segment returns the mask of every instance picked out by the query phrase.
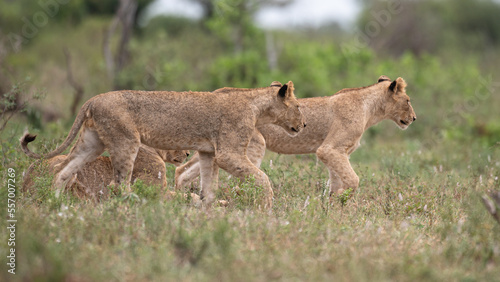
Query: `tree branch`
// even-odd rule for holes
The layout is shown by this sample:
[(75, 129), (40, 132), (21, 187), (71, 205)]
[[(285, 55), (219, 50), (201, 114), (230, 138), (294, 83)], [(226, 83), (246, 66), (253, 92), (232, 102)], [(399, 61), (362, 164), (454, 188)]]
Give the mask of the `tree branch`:
[(66, 60), (67, 74), (67, 79), (69, 83), (73, 88), (75, 91), (74, 97), (70, 109), (72, 116), (75, 116), (76, 114), (77, 107), (83, 97), (84, 91), (84, 90), (83, 86), (75, 81), (72, 71), (71, 64), (71, 57), (69, 52), (67, 48), (64, 48), (64, 52)]

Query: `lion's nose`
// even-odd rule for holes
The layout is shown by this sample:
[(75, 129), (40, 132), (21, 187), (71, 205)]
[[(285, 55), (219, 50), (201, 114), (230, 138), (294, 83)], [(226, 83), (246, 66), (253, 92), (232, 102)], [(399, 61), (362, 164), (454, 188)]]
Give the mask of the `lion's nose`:
[(413, 118), (413, 120), (414, 122), (417, 118), (415, 115)]
[(304, 129), (305, 128), (307, 124), (305, 122), (303, 125)]

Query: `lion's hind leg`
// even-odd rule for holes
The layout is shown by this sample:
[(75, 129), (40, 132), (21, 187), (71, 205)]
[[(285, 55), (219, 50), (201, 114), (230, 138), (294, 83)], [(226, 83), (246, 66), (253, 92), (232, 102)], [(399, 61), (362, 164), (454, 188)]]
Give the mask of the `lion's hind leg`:
[(81, 133), (76, 143), (68, 155), (66, 159), (60, 166), (62, 168), (56, 177), (54, 185), (56, 188), (56, 197), (59, 197), (60, 192), (63, 190), (66, 184), (75, 174), (78, 171), (86, 164), (94, 160), (103, 152), (105, 148), (96, 131), (90, 128), (84, 128)]

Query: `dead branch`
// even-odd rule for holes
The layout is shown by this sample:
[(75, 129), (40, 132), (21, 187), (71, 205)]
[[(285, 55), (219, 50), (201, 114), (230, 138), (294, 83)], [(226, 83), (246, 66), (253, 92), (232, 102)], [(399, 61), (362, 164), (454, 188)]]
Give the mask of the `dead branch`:
[(75, 81), (72, 71), (71, 64), (71, 57), (69, 52), (67, 48), (64, 48), (64, 52), (66, 60), (67, 74), (67, 79), (69, 83), (73, 88), (75, 91), (74, 97), (70, 109), (72, 116), (75, 116), (76, 114), (77, 107), (83, 97), (84, 91), (84, 89), (82, 85)]
[(493, 216), (496, 221), (500, 224), (500, 191), (494, 191), (487, 195), (483, 195), (482, 198), (484, 204), (488, 212)]
[(124, 65), (128, 62), (129, 58), (128, 42), (130, 41), (132, 34), (137, 6), (137, 2), (134, 0), (121, 0), (118, 15), (120, 19), (122, 26), (122, 35), (119, 46), (119, 49), (116, 60), (117, 64), (117, 69), (121, 70)]
[(119, 21), (117, 17), (115, 17), (111, 23), (107, 31), (104, 32), (103, 48), (103, 52), (109, 80), (113, 80), (114, 78), (115, 70), (115, 66), (114, 61), (111, 50), (110, 45), (111, 38), (115, 32), (118, 25)]

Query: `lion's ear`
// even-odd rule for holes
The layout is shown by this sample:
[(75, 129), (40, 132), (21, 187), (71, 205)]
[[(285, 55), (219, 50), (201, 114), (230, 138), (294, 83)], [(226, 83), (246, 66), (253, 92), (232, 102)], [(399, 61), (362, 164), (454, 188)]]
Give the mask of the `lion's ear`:
[(389, 89), (390, 90), (395, 93), (400, 91), (404, 91), (407, 85), (403, 78), (399, 77), (397, 79), (390, 84)]
[(280, 88), (279, 93), (278, 95), (283, 98), (287, 98), (294, 97), (294, 85), (292, 81), (289, 81), (288, 83), (284, 85)]
[(283, 85), (278, 81), (273, 81), (270, 86), (273, 87), (280, 87)]
[(284, 85), (279, 89), (278, 93), (279, 97), (284, 98), (285, 98), (287, 94), (288, 86), (286, 83), (285, 85)]
[(395, 80), (398, 82), (397, 88), (398, 86), (398, 91), (404, 91), (407, 86), (407, 84), (403, 78), (399, 77)]
[(397, 81), (394, 81), (390, 84), (389, 89), (390, 91), (395, 92), (397, 91), (394, 91), (398, 88), (396, 88), (397, 84)]
[(381, 75), (378, 80), (377, 83), (379, 83), (383, 81), (391, 81), (391, 80), (388, 76), (384, 75)]

